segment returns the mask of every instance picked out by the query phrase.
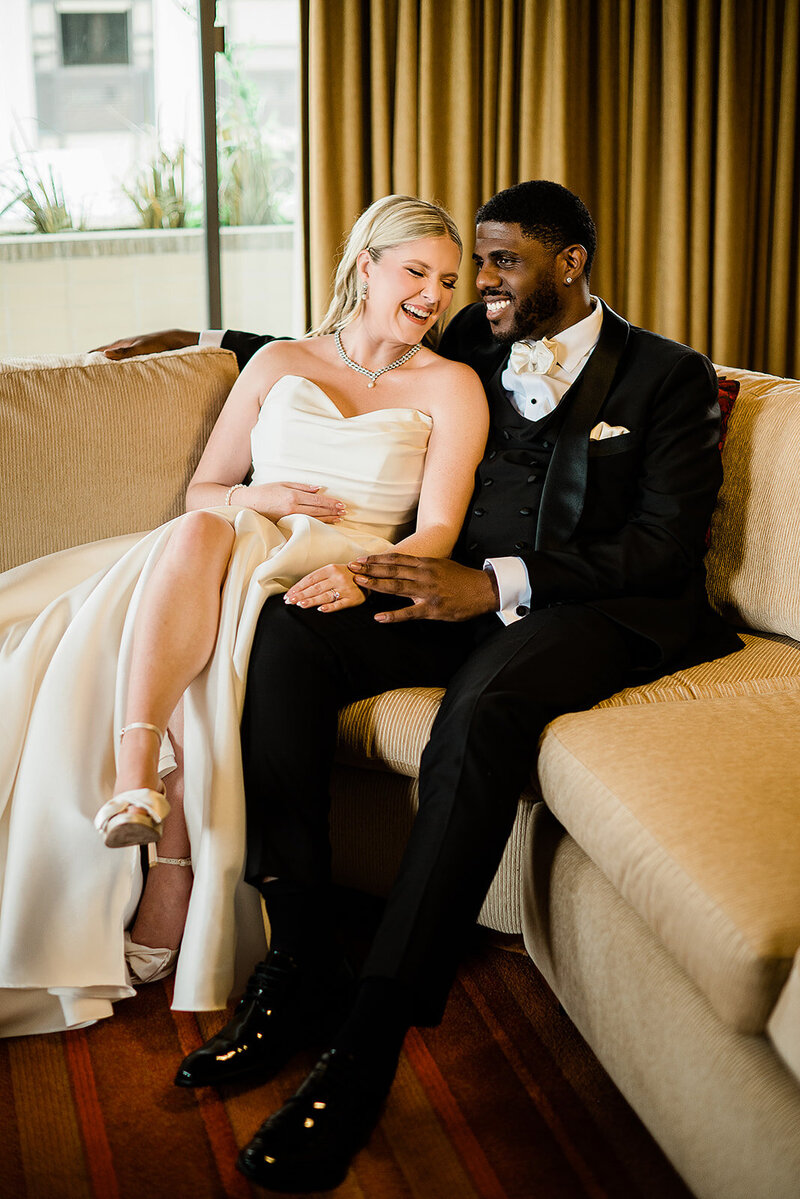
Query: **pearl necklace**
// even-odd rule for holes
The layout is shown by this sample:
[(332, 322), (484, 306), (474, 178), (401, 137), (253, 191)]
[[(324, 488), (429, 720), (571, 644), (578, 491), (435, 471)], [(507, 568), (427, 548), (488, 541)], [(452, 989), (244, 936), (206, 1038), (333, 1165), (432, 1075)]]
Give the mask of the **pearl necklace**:
[(369, 389), (374, 388), (379, 377), (386, 372), (396, 369), (412, 358), (420, 348), (420, 342), (414, 345), (395, 361), (374, 372), (359, 364), (350, 358), (343, 347), (340, 331), (337, 329), (334, 334), (335, 343), (339, 356), (346, 365), (353, 370), (368, 377), (369, 381), (367, 385)]

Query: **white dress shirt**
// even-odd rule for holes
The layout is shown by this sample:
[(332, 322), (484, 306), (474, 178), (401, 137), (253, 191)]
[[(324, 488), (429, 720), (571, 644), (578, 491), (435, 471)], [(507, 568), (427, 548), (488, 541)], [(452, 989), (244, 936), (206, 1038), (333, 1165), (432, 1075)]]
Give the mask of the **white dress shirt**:
[(198, 344), (202, 346), (210, 346), (221, 347), (222, 339), (224, 335), (224, 331), (220, 330), (204, 330), (200, 332)]

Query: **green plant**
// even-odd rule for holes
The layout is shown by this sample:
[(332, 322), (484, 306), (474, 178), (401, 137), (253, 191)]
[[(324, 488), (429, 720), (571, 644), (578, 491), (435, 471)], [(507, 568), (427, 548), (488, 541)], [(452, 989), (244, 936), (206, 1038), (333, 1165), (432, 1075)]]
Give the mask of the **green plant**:
[(51, 164), (43, 174), (34, 162), (27, 168), (21, 157), (17, 154), (12, 165), (12, 182), (5, 184), (6, 189), (15, 193), (11, 199), (0, 211), (0, 217), (19, 205), (25, 210), (25, 219), (35, 232), (47, 234), (86, 228), (83, 219), (76, 222), (65, 199), (63, 189), (57, 181)]
[(234, 60), (232, 48), (228, 48), (223, 55), (218, 56), (220, 85), (217, 116), (220, 224), (232, 226), (273, 224), (285, 221), (281, 211), (282, 203), (290, 193), (292, 185), (292, 167), (288, 156), (270, 145), (268, 139), (270, 124), (264, 117), (264, 106), (256, 87), (244, 74)]
[(168, 229), (181, 228), (186, 225), (189, 208), (186, 192), (185, 169), (185, 146), (179, 145), (171, 155), (161, 144), (156, 144), (151, 161), (135, 175), (129, 185), (123, 185), (122, 189), (137, 211), (141, 227), (148, 229)]

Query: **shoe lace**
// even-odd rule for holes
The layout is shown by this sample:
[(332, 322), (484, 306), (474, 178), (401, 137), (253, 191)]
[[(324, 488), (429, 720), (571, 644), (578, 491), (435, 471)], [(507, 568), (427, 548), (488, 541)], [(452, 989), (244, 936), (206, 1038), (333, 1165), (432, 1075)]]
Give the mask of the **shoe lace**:
[(333, 1091), (334, 1095), (342, 1086), (348, 1089), (355, 1088), (363, 1097), (379, 1104), (383, 1102), (391, 1084), (394, 1072), (389, 1072), (385, 1079), (371, 1071), (369, 1067), (353, 1053), (332, 1048), (324, 1053), (297, 1092), (297, 1098), (303, 1097), (310, 1092), (316, 1097), (325, 1097)]
[(262, 1003), (274, 1000), (285, 995), (296, 979), (298, 971), (297, 963), (289, 955), (272, 953), (263, 961), (257, 963), (247, 983), (240, 1001), (240, 1006), (252, 1000)]

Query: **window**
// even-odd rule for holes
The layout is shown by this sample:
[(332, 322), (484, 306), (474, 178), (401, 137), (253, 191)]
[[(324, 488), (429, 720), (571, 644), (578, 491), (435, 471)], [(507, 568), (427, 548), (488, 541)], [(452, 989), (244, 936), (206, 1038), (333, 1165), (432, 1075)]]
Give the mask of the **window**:
[[(77, 352), (126, 335), (166, 327), (204, 328), (207, 324), (198, 0), (1, 0), (7, 36), (0, 39), (0, 356)], [(217, 23), (226, 25), (226, 50), (215, 55), (216, 71), (222, 321), (227, 326), (285, 334), (302, 332), (302, 253), (297, 193), (299, 0), (217, 0)]]
[(129, 12), (60, 12), (62, 63), (65, 67), (74, 66), (121, 64), (129, 64), (128, 30), (129, 24)]

